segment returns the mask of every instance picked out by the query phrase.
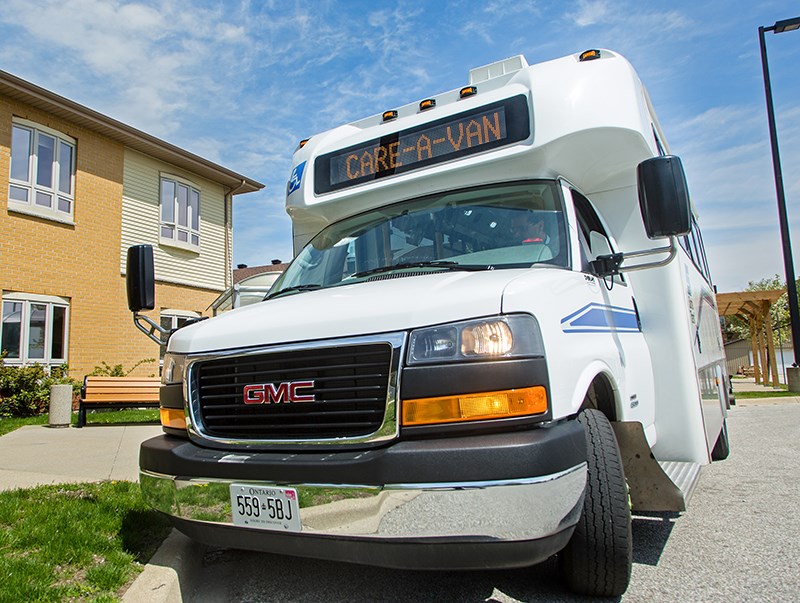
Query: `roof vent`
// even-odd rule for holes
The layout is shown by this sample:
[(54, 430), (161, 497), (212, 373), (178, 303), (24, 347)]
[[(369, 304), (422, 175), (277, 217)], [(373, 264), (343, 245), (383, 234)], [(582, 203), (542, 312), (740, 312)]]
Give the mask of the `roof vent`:
[(484, 66), (471, 69), (469, 73), (470, 84), (473, 85), (508, 74), (518, 71), (529, 66), (523, 54), (513, 57)]

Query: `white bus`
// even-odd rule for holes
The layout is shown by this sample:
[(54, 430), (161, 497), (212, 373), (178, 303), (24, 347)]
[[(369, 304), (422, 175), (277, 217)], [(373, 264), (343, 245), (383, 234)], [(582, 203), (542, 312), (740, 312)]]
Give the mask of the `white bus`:
[[(626, 59), (609, 50), (594, 50), (531, 66), (520, 56), (470, 71), (469, 85), (314, 135), (295, 151), (286, 207), (292, 219), (296, 257), (263, 302), (181, 329), (172, 335), (165, 360), (161, 403), (165, 435), (142, 444), (140, 481), (146, 498), (193, 538), (220, 545), (402, 568), (505, 568), (527, 566), (557, 554), (566, 583), (575, 592), (612, 597), (626, 591), (631, 571), (631, 511), (684, 511), (702, 465), (727, 455), (725, 363), (713, 289), (680, 161), (672, 155), (642, 83)], [(133, 248), (129, 262), (130, 307), (135, 312), (153, 304), (147, 248)]]

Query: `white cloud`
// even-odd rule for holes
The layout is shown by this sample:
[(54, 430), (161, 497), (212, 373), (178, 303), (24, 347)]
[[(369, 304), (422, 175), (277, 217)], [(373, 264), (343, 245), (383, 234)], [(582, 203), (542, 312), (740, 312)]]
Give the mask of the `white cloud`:
[[(203, 77), (204, 69), (219, 62), (219, 43), (244, 44), (241, 28), (225, 22), (222, 11), (192, 7), (170, 0), (154, 6), (117, 1), (89, 0), (68, 0), (61, 2), (30, 3), (23, 0), (7, 0), (0, 20), (21, 30), (33, 46), (48, 54), (58, 56), (61, 61), (53, 64), (41, 60), (38, 65), (44, 79), (52, 78), (65, 84), (68, 89), (61, 92), (158, 135), (168, 135), (179, 127), (178, 113), (188, 107), (197, 91), (197, 81), (213, 90), (208, 79)], [(85, 78), (60, 74), (66, 60), (71, 69), (85, 70), (101, 84), (90, 90), (85, 89)]]
[[(760, 105), (729, 105), (710, 107), (698, 115), (674, 119), (666, 130), (672, 133), (670, 140), (673, 151), (681, 156), (686, 170), (692, 196), (697, 206), (712, 274), (721, 291), (741, 290), (751, 281), (777, 273), (783, 274), (783, 264), (778, 225), (778, 216), (765, 111)], [(793, 141), (800, 135), (800, 107), (779, 110), (783, 131), (779, 131), (779, 139), (788, 143), (781, 146), (788, 206), (792, 208), (791, 199), (800, 200), (800, 183), (796, 166), (800, 160), (800, 146)], [(791, 232), (800, 233), (800, 212), (790, 212)], [(796, 263), (800, 256), (795, 251)]]
[(537, 15), (541, 13), (537, 2), (530, 0), (491, 0), (484, 8), (484, 13), (490, 14), (502, 18), (517, 16), (516, 17), (526, 14)]
[[(739, 240), (717, 240), (712, 237), (705, 237), (706, 249), (712, 275), (719, 292), (730, 292), (744, 290), (750, 281), (756, 281), (764, 277), (784, 273), (780, 242), (777, 229), (771, 229), (767, 231), (757, 231), (739, 232)], [(743, 244), (748, 238), (754, 241), (749, 244)]]
[[(529, 18), (532, 22), (541, 16), (541, 10), (537, 2), (517, 0), (494, 0), (483, 6), (481, 12), (469, 10), (463, 12), (470, 17), (465, 20), (458, 18), (452, 25), (452, 29), (459, 33), (461, 37), (470, 40), (476, 36), (486, 45), (494, 45), (498, 37), (504, 40), (509, 29), (520, 23), (527, 23)], [(455, 14), (461, 15), (456, 10)]]
[(607, 0), (579, 0), (576, 12), (567, 13), (567, 18), (573, 21), (578, 27), (584, 27), (595, 24), (599, 22), (604, 21), (609, 14), (609, 8)]
[[(460, 85), (469, 68), (524, 52), (532, 63), (592, 47), (610, 47), (628, 56), (649, 88), (673, 150), (683, 157), (717, 280), (746, 283), (781, 269), (775, 245), (777, 222), (763, 96), (746, 96), (737, 87), (737, 80), (758, 81), (758, 52), (751, 20), (757, 11), (753, 4), (693, 3), (681, 0), (667, 4), (618, 0), (579, 0), (566, 4), (519, 0), (458, 1), (428, 4), (414, 0), (383, 2), (330, 0), (309, 4), (270, 0), (226, 2), (215, 0), (6, 0), (0, 13), (0, 63), (11, 72), (265, 183), (267, 190), (236, 199), (236, 260), (260, 264), (274, 257), (289, 258), (292, 232), (283, 208), (285, 185), (297, 141), (320, 131)], [(789, 80), (782, 87), (786, 99), (777, 111), (788, 206), (800, 208), (800, 104)], [(730, 15), (709, 28), (700, 27), (715, 12)], [(776, 74), (782, 56), (773, 43)], [(727, 65), (728, 83), (714, 68)], [(780, 43), (791, 45), (793, 38), (781, 36)], [(724, 35), (726, 51), (718, 50)]]
[[(561, 21), (577, 26), (577, 30), (567, 29), (571, 38), (580, 41), (575, 48), (586, 49), (587, 34), (592, 41), (591, 47), (611, 48), (622, 52), (637, 65), (639, 56), (645, 72), (652, 69), (678, 69), (686, 51), (669, 53), (669, 60), (660, 60), (661, 54), (679, 44), (684, 40), (700, 36), (701, 32), (686, 13), (679, 9), (662, 10), (660, 4), (610, 2), (606, 0), (579, 0), (576, 11), (567, 11), (561, 17)], [(652, 60), (653, 51), (659, 53), (659, 60)]]

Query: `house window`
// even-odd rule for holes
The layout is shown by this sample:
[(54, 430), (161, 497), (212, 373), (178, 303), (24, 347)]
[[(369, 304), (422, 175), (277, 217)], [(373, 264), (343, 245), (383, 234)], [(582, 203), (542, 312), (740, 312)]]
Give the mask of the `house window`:
[(9, 188), (9, 208), (44, 216), (71, 220), (74, 212), (75, 160), (75, 140), (57, 132), (25, 122), (15, 122), (12, 126), (12, 137)]
[[(190, 320), (199, 318), (200, 314), (192, 311), (188, 311), (172, 309), (163, 309), (160, 315), (160, 324), (162, 328), (169, 330), (175, 330), (181, 328)], [(162, 360), (166, 352), (166, 344), (160, 345), (160, 357)]]
[(161, 214), (160, 237), (162, 243), (195, 249), (199, 248), (200, 242), (200, 193), (198, 189), (177, 179), (162, 177), (160, 185), (160, 194)]
[(69, 305), (68, 301), (60, 298), (12, 293), (3, 295), (2, 308), (2, 328), (0, 332), (0, 349), (6, 354), (4, 360), (7, 364), (32, 364), (57, 365), (66, 362), (67, 358), (68, 317)]

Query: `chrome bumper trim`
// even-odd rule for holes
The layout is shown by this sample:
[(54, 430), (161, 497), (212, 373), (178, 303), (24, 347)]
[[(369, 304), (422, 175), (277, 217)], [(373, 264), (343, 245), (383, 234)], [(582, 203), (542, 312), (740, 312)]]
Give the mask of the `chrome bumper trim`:
[[(290, 487), (297, 489), (301, 504), (302, 534), (308, 534), (388, 540), (406, 538), (471, 538), (519, 541), (545, 538), (574, 525), (579, 518), (586, 479), (586, 462), (561, 472), (533, 478), (463, 483), (415, 484), (396, 484), (383, 486), (316, 484), (294, 484), (247, 481), (252, 485)], [(229, 486), (243, 481), (189, 478), (159, 474), (142, 470), (139, 476), (144, 499), (156, 509), (176, 518), (232, 527)]]

